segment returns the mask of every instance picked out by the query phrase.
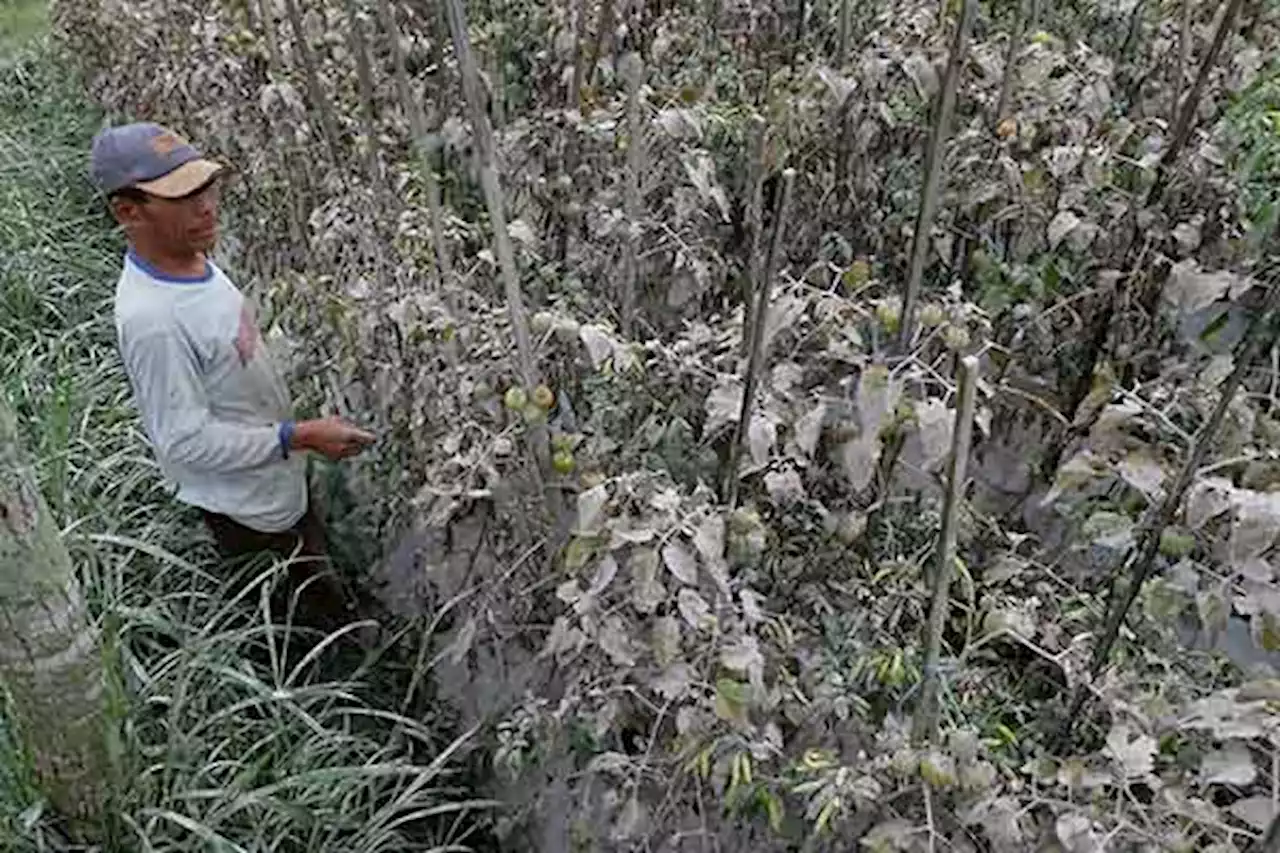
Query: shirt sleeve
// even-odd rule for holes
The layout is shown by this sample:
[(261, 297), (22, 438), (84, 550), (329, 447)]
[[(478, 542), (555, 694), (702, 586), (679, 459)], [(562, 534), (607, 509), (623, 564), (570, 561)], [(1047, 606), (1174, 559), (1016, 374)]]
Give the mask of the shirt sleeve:
[(167, 329), (145, 331), (122, 347), (125, 364), (147, 432), (158, 452), (165, 458), (196, 471), (229, 473), (257, 468), (284, 459), (280, 424), (246, 425), (215, 419), (211, 412), (197, 368), (195, 355), (185, 341)]

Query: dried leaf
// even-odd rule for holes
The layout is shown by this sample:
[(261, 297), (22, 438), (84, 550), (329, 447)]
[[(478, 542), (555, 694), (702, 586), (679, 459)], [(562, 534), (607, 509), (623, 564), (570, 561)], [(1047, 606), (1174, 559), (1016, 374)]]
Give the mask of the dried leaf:
[(1173, 265), (1162, 295), (1165, 301), (1181, 314), (1186, 315), (1194, 314), (1210, 306), (1225, 295), (1235, 299), (1252, 285), (1252, 280), (1224, 270), (1209, 272), (1202, 271), (1198, 262), (1192, 257)]
[(785, 505), (805, 499), (806, 493), (804, 486), (799, 474), (793, 469), (788, 467), (785, 471), (777, 472), (771, 472), (764, 477), (765, 487), (771, 499), (778, 505)]
[(697, 559), (682, 543), (673, 539), (662, 550), (663, 562), (673, 575), (685, 585), (697, 585)]
[(760, 670), (763, 666), (764, 661), (755, 638), (748, 635), (744, 635), (722, 649), (720, 659), (722, 664), (728, 669), (744, 673)]
[(819, 442), (827, 408), (825, 402), (820, 402), (817, 406), (797, 420), (794, 426), (794, 442), (796, 447), (807, 457), (811, 458), (815, 452)]
[(632, 573), (631, 598), (633, 605), (637, 611), (643, 614), (653, 613), (666, 598), (667, 592), (658, 577), (659, 557), (654, 549), (647, 548), (636, 551), (630, 558), (630, 565)]
[(917, 404), (915, 410), (923, 456), (923, 466), (925, 470), (934, 470), (937, 464), (946, 457), (950, 449), (955, 413), (939, 399), (927, 399)]
[(1081, 225), (1082, 220), (1070, 211), (1064, 210), (1057, 213), (1048, 226), (1048, 240), (1050, 249), (1056, 249), (1061, 242), (1073, 231)]
[(631, 628), (619, 615), (614, 615), (607, 618), (601, 627), (597, 640), (601, 648), (609, 657), (614, 664), (618, 666), (630, 667), (635, 665), (637, 659), (635, 650), (630, 638)]
[(609, 492), (606, 484), (601, 484), (579, 494), (577, 498), (577, 533), (586, 534), (596, 532), (599, 528), (603, 518), (604, 508), (609, 498)]
[(1205, 755), (1200, 765), (1200, 779), (1202, 784), (1222, 784), (1238, 786), (1245, 786), (1251, 784), (1257, 776), (1257, 770), (1249, 750), (1243, 743), (1233, 742), (1223, 748)]
[(757, 466), (763, 467), (768, 464), (771, 451), (776, 441), (777, 427), (771, 419), (758, 415), (751, 418), (747, 436), (748, 446), (752, 461)]
[(1154, 738), (1145, 734), (1134, 732), (1126, 725), (1120, 724), (1113, 727), (1108, 735), (1104, 752), (1117, 766), (1126, 779), (1147, 777), (1154, 769), (1154, 756), (1158, 745)]
[(709, 627), (714, 620), (709, 605), (697, 592), (685, 587), (679, 591), (677, 599), (677, 606), (681, 615), (689, 626), (698, 629)]
[(1255, 796), (1234, 802), (1228, 807), (1228, 811), (1235, 817), (1259, 831), (1265, 830), (1275, 815), (1275, 806), (1270, 796)]
[(593, 369), (598, 369), (614, 352), (615, 344), (611, 336), (598, 326), (583, 324), (579, 330), (579, 337), (587, 350)]

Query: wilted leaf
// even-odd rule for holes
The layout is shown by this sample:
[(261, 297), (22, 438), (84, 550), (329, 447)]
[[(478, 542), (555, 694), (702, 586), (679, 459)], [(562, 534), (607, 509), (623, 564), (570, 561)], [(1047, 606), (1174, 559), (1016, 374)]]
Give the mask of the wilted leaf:
[(1246, 278), (1224, 270), (1204, 272), (1196, 260), (1189, 258), (1173, 265), (1162, 296), (1175, 310), (1184, 315), (1193, 314), (1208, 307), (1224, 296), (1235, 299), (1252, 285), (1252, 281)]
[(770, 497), (776, 504), (783, 505), (802, 500), (806, 494), (803, 483), (798, 473), (793, 469), (788, 467), (785, 471), (773, 472), (765, 475), (764, 480), (766, 489)]
[(1208, 754), (1202, 760), (1200, 770), (1201, 784), (1211, 784), (1215, 783), (1238, 786), (1250, 785), (1257, 776), (1257, 769), (1248, 748), (1242, 743), (1232, 742), (1224, 748)]
[(615, 665), (629, 667), (634, 666), (636, 662), (636, 651), (630, 639), (631, 627), (619, 616), (615, 615), (607, 618), (601, 627), (597, 641)]
[(1228, 807), (1229, 812), (1235, 817), (1259, 831), (1265, 830), (1271, 821), (1275, 813), (1275, 806), (1270, 796), (1256, 796), (1237, 801)]
[(1055, 825), (1055, 833), (1059, 842), (1067, 853), (1098, 853), (1101, 849), (1101, 840), (1093, 828), (1093, 822), (1088, 816), (1077, 813), (1059, 815)]
[(630, 565), (632, 573), (631, 600), (637, 611), (643, 614), (652, 613), (666, 598), (667, 593), (665, 587), (658, 578), (659, 557), (655, 550), (648, 548), (636, 551), (630, 558)]
[(692, 152), (682, 158), (682, 164), (689, 179), (704, 201), (714, 201), (724, 222), (730, 222), (730, 212), (727, 197), (715, 178), (715, 162), (711, 155), (704, 150), (699, 149)]
[(1127, 548), (1133, 541), (1133, 522), (1127, 515), (1109, 511), (1101, 511), (1093, 514), (1085, 521), (1081, 534), (1098, 545), (1115, 549)]
[(1195, 482), (1188, 491), (1185, 514), (1187, 526), (1196, 531), (1208, 521), (1230, 508), (1234, 487), (1230, 481), (1224, 478), (1211, 477)]
[(1236, 492), (1237, 507), (1229, 542), (1231, 563), (1238, 565), (1246, 560), (1260, 556), (1272, 546), (1280, 534), (1280, 494), (1241, 491)]
[(721, 426), (736, 423), (741, 413), (743, 389), (736, 377), (723, 377), (707, 397), (706, 406), (707, 417), (704, 427), (704, 435), (709, 435)]
[(685, 585), (697, 585), (697, 559), (682, 543), (673, 539), (662, 550), (663, 562), (673, 575)]
[(725, 523), (723, 517), (716, 513), (703, 518), (694, 532), (694, 543), (705, 567), (720, 591), (726, 595), (729, 591), (729, 573), (725, 558)]
[(946, 457), (950, 449), (955, 413), (940, 400), (933, 398), (918, 402), (915, 410), (922, 450), (924, 455), (923, 466), (925, 470), (933, 470), (938, 463)]
[(1070, 211), (1064, 210), (1057, 213), (1048, 226), (1048, 240), (1050, 249), (1054, 249), (1073, 231), (1081, 225), (1081, 219)]
[(605, 331), (597, 326), (584, 324), (579, 328), (579, 337), (587, 350), (593, 369), (598, 369), (614, 352), (615, 344), (611, 336)]
[(728, 669), (744, 673), (758, 670), (763, 667), (763, 657), (760, 652), (755, 637), (745, 635), (721, 649), (721, 663)]
[(826, 403), (819, 403), (816, 407), (797, 420), (794, 426), (794, 441), (797, 448), (807, 457), (812, 457), (820, 440), (822, 427), (826, 412)]
[(688, 625), (696, 629), (701, 629), (708, 626), (713, 620), (708, 603), (696, 592), (686, 587), (679, 591), (677, 599), (677, 606), (680, 613)]
[(609, 492), (606, 485), (601, 484), (579, 494), (577, 498), (577, 533), (590, 533), (598, 530), (602, 520), (604, 508), (609, 498)]
[(1148, 735), (1134, 732), (1126, 725), (1120, 724), (1112, 728), (1107, 738), (1105, 752), (1128, 779), (1147, 777), (1154, 770), (1154, 757), (1157, 746), (1155, 739)]
[(867, 487), (874, 476), (881, 449), (880, 440), (874, 435), (864, 435), (842, 444), (838, 452), (842, 469), (849, 482), (852, 491), (857, 492)]
[(659, 666), (665, 667), (672, 663), (679, 655), (681, 650), (681, 630), (679, 622), (671, 616), (663, 616), (654, 621), (651, 638), (651, 644), (655, 659)]
[(1165, 473), (1158, 461), (1142, 451), (1136, 451), (1129, 454), (1117, 465), (1117, 470), (1124, 481), (1150, 499), (1158, 499), (1163, 495), (1162, 485)]
[(751, 418), (747, 436), (748, 446), (752, 461), (756, 465), (762, 467), (768, 464), (771, 451), (776, 440), (777, 427), (771, 419), (757, 415)]

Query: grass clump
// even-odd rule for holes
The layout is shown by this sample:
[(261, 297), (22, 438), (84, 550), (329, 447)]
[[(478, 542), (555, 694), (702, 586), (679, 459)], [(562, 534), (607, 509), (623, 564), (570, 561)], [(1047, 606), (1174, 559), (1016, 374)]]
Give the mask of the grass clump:
[[(122, 775), (104, 849), (138, 851), (389, 851), (461, 849), (480, 803), (469, 801), (454, 772), (470, 738), (453, 736), (441, 720), (392, 713), (399, 698), (376, 681), (378, 653), (354, 662), (336, 653), (339, 637), (304, 637), (309, 653), (296, 652), (302, 628), (272, 622), (266, 603), (280, 566), (258, 565), (230, 574), (218, 563), (195, 514), (175, 503), (163, 488), (133, 409), (115, 347), (111, 300), (124, 245), (86, 179), (88, 145), (100, 121), (46, 47), (39, 45), (0, 63), (0, 283), (0, 389), (18, 416), (42, 489), (59, 521), (104, 630), (116, 753)], [(1, 727), (0, 802), (0, 848), (18, 851), (77, 849), (60, 836), (56, 817), (46, 813), (27, 762)], [(4, 10), (3, 38), (8, 40), (39, 4)]]

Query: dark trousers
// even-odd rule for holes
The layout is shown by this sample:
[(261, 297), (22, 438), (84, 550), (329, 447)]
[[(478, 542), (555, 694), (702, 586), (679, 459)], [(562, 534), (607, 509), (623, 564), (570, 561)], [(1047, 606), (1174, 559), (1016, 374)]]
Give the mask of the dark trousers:
[(280, 620), (285, 616), (290, 598), (298, 594), (297, 616), (303, 623), (327, 630), (333, 630), (347, 621), (349, 599), (329, 560), (325, 525), (309, 500), (308, 510), (291, 529), (275, 533), (253, 530), (224, 515), (204, 510), (204, 519), (221, 553), (229, 560), (248, 559), (267, 552), (282, 560), (290, 560), (286, 582), (273, 602), (273, 619)]

